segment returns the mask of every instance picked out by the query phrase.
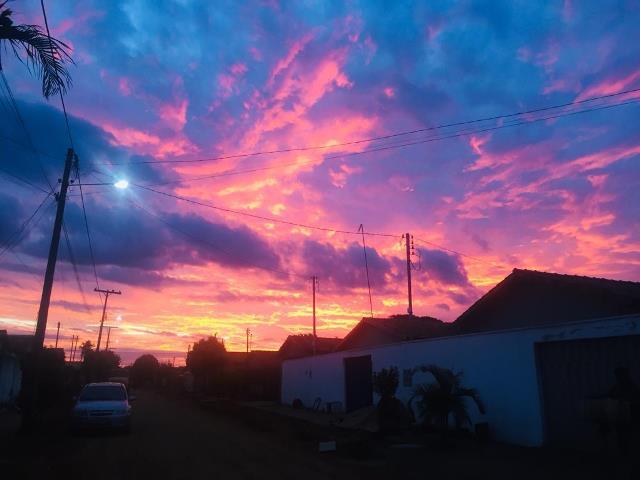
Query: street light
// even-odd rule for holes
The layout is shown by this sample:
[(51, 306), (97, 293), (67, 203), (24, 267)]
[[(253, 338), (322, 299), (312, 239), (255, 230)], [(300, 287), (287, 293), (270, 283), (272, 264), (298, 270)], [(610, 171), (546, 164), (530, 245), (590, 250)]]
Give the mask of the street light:
[(114, 186), (119, 189), (125, 189), (128, 187), (129, 183), (126, 179), (121, 179), (114, 183)]

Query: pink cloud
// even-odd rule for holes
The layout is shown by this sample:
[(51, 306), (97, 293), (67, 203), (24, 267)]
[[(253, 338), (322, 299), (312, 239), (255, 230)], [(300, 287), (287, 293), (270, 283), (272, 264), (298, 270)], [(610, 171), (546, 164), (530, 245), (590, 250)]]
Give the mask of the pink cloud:
[(118, 88), (120, 92), (121, 93), (126, 96), (128, 96), (132, 93), (132, 89), (130, 80), (129, 79), (125, 77), (121, 77), (118, 82)]
[(389, 98), (394, 98), (395, 96), (395, 92), (394, 88), (390, 87), (385, 87), (383, 91), (386, 97)]
[(482, 136), (478, 136), (472, 135), (469, 141), (469, 143), (472, 149), (476, 154), (481, 155), (483, 154), (482, 146), (490, 139), (490, 135)]
[(287, 69), (298, 55), (313, 38), (313, 33), (309, 33), (303, 37), (295, 42), (290, 48), (285, 57), (278, 61), (272, 70), (269, 79), (268, 84), (272, 84), (279, 73)]
[[(580, 93), (576, 99), (578, 101), (597, 96), (613, 94), (629, 89), (636, 81), (640, 79), (640, 69), (639, 69), (622, 78), (609, 78), (589, 87)], [(640, 96), (640, 93), (636, 92), (636, 94), (630, 95), (630, 98)]]
[(247, 72), (248, 70), (246, 65), (242, 63), (237, 63), (233, 65), (232, 65), (230, 69), (230, 70), (234, 75), (239, 76), (240, 76)]
[(174, 104), (165, 104), (160, 106), (159, 111), (160, 117), (176, 131), (181, 131), (186, 123), (186, 114), (188, 106), (188, 99), (183, 99)]
[(197, 148), (185, 136), (177, 136), (172, 138), (160, 137), (152, 133), (137, 129), (128, 127), (122, 127), (107, 123), (102, 123), (101, 128), (107, 132), (113, 137), (111, 141), (112, 145), (124, 146), (130, 148), (138, 154), (145, 154), (163, 157), (170, 155), (182, 155), (196, 152)]

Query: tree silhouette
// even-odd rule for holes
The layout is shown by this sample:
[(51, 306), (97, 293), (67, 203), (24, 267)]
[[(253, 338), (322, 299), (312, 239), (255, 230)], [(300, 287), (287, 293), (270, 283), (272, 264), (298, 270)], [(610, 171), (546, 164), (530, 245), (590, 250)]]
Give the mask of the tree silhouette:
[(187, 354), (186, 365), (193, 374), (197, 385), (201, 388), (207, 390), (211, 389), (215, 380), (220, 380), (225, 359), (226, 350), (223, 343), (215, 336), (209, 336), (208, 338), (200, 340), (194, 344), (193, 349)]
[(160, 365), (156, 357), (150, 354), (146, 354), (137, 358), (133, 364), (130, 371), (130, 380), (133, 385), (142, 385), (152, 383), (155, 381), (160, 369)]
[(93, 350), (93, 346), (92, 341), (88, 340), (81, 344), (80, 349), (81, 356), (81, 360), (84, 360), (88, 352), (92, 352)]
[(113, 370), (117, 369), (120, 364), (120, 357), (111, 350), (104, 350), (98, 351), (88, 350), (84, 356), (82, 368), (88, 380), (94, 382), (106, 381), (112, 374)]
[(48, 98), (59, 93), (65, 94), (71, 85), (71, 77), (66, 67), (66, 63), (74, 63), (69, 53), (70, 49), (68, 45), (44, 33), (38, 25), (14, 25), (12, 18), (12, 11), (6, 7), (8, 1), (0, 2), (0, 72), (2, 68), (2, 46), (9, 46), (19, 60), (28, 67), (29, 71), (33, 73), (42, 80), (42, 92), (44, 97)]

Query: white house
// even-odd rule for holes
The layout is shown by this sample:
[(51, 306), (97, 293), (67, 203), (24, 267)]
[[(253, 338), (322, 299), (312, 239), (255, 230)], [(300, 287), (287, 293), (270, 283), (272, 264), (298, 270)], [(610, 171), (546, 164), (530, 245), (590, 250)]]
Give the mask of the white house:
[(497, 440), (527, 446), (548, 444), (586, 447), (597, 441), (595, 426), (584, 418), (583, 407), (588, 397), (605, 396), (615, 383), (614, 370), (619, 367), (627, 368), (637, 383), (640, 379), (640, 284), (592, 278), (516, 270), (478, 301), (454, 323), (454, 330), (445, 336), (342, 350), (328, 354), (285, 361), (282, 366), (282, 403), (290, 404), (297, 399), (310, 406), (319, 398), (322, 403), (337, 402), (350, 411), (372, 403), (371, 373), (395, 365), (401, 374), (397, 397), (407, 402), (416, 384), (433, 381), (429, 373), (412, 376), (403, 373), (420, 365), (431, 364), (463, 372), (465, 386), (477, 389), (488, 411), (483, 416), (470, 404), (469, 409), (473, 422), (488, 422), (492, 437)]

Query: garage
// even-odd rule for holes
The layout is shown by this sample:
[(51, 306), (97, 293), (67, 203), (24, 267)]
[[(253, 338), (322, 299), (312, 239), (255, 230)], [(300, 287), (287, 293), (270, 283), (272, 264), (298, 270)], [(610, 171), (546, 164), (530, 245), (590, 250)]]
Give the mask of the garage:
[(615, 369), (623, 366), (628, 369), (632, 379), (636, 385), (640, 385), (640, 335), (622, 336), (536, 343), (535, 348), (539, 379), (543, 414), (545, 444), (557, 447), (591, 450), (602, 448), (603, 437), (594, 418), (594, 407), (602, 404), (616, 382)]

